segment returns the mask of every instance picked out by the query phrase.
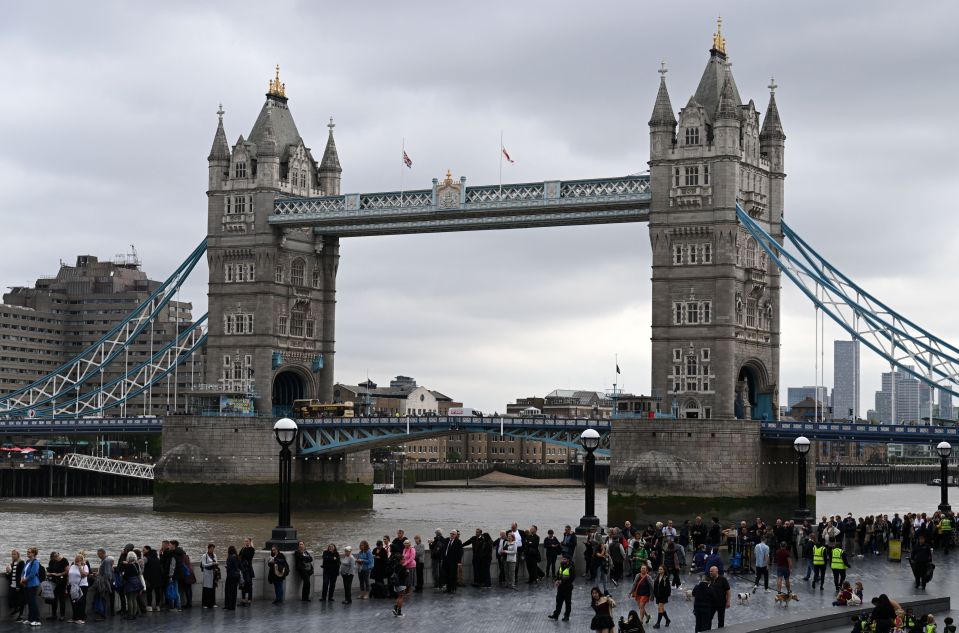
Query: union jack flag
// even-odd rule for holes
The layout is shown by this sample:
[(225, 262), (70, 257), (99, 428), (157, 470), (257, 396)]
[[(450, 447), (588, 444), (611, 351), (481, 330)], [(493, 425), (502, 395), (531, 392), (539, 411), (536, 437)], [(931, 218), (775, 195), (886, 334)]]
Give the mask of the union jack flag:
[(412, 166), (412, 161), (404, 149), (403, 154), (403, 163), (409, 168), (413, 167)]
[(515, 163), (515, 162), (510, 156), (505, 148), (506, 147), (501, 147), (502, 152), (504, 156), (509, 163)]

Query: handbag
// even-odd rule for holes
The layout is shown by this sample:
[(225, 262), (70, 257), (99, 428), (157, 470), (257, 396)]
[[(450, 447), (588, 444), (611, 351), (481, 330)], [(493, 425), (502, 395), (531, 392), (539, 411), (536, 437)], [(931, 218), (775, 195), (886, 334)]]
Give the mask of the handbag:
[(70, 584), (69, 589), (70, 597), (72, 602), (76, 602), (80, 601), (83, 597), (83, 593), (81, 587), (77, 584)]
[(167, 586), (165, 591), (165, 595), (166, 599), (172, 602), (176, 603), (179, 597), (178, 589), (177, 585), (175, 581), (170, 581)]
[(55, 597), (56, 584), (51, 580), (44, 580), (40, 585), (40, 591), (41, 597), (45, 600), (51, 600)]

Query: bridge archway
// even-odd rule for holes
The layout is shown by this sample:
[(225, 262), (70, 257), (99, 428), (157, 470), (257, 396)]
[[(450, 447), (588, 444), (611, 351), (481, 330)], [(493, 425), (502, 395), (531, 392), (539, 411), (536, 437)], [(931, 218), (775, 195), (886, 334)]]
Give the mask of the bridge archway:
[(735, 402), (734, 407), (735, 417), (739, 419), (775, 419), (772, 415), (772, 401), (769, 386), (768, 373), (763, 363), (756, 359), (750, 359), (743, 364), (738, 374), (735, 392)]
[(272, 393), (273, 414), (278, 415), (288, 415), (292, 410), (292, 405), (295, 400), (306, 398), (308, 393), (312, 393), (309, 378), (299, 371), (292, 368), (285, 368), (277, 373), (273, 380)]

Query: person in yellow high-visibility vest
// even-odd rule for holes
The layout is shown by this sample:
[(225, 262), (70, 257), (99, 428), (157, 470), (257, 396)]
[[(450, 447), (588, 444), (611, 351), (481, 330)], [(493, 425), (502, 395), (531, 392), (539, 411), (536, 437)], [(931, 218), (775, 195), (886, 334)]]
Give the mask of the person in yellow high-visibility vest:
[(944, 549), (944, 553), (948, 555), (952, 544), (954, 528), (952, 517), (948, 514), (945, 514), (942, 518), (939, 524), (939, 528), (940, 546)]
[(837, 593), (841, 590), (842, 584), (846, 578), (846, 571), (850, 566), (844, 550), (837, 545), (833, 547), (830, 558), (831, 560), (831, 566), (833, 573), (833, 577)]
[(814, 573), (812, 588), (815, 588), (818, 581), (820, 587), (820, 591), (824, 592), (824, 587), (826, 568), (826, 561), (827, 549), (825, 545), (819, 545), (815, 533), (810, 538), (812, 542), (812, 561)]

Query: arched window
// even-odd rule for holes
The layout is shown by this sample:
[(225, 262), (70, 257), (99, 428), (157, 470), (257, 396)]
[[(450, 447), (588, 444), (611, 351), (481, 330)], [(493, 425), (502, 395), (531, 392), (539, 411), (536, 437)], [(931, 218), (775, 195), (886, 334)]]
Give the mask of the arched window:
[(751, 237), (747, 239), (746, 246), (746, 255), (744, 265), (746, 267), (755, 267), (756, 259), (756, 241)]
[(235, 165), (235, 178), (247, 178), (247, 165), (245, 161), (238, 161)]
[(292, 285), (297, 286), (303, 286), (305, 265), (303, 259), (295, 259), (291, 265), (291, 276), (290, 280)]
[(299, 337), (304, 337), (305, 317), (303, 312), (294, 310), (291, 314), (290, 325), (290, 336)]

